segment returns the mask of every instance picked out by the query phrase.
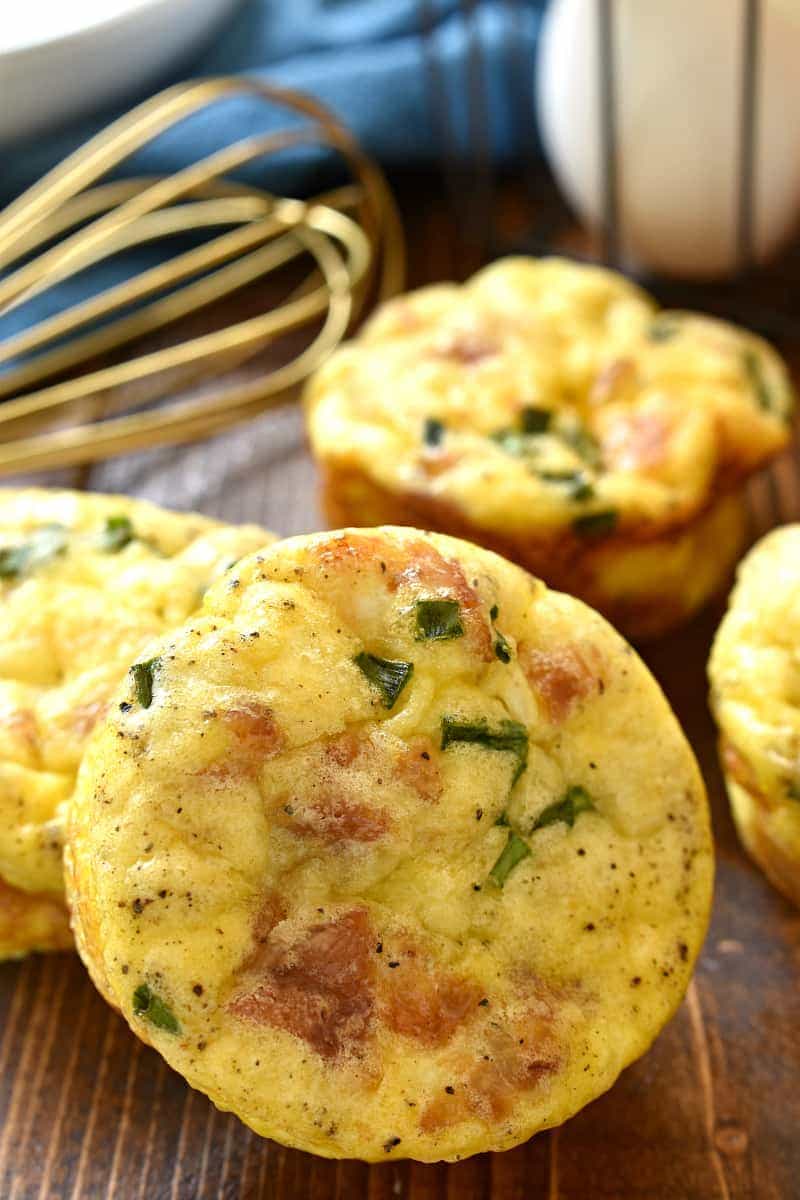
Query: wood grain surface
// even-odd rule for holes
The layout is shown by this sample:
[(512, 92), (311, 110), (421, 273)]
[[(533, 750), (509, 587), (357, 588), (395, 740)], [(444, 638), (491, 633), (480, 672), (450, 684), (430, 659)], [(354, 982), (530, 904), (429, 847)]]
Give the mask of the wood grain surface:
[[(645, 653), (693, 743), (710, 790), (718, 849), (718, 870), (712, 926), (685, 1004), (646, 1056), (624, 1073), (614, 1088), (565, 1125), (503, 1155), (484, 1155), (455, 1166), (396, 1163), (378, 1166), (322, 1161), (262, 1140), (193, 1091), (100, 1000), (75, 955), (38, 956), (0, 967), (0, 1199), (183, 1200), (198, 1198), (349, 1200), (800, 1200), (800, 915), (769, 886), (739, 848), (723, 793), (706, 699), (705, 665), (719, 607)], [(319, 527), (314, 471), (304, 445), (299, 413), (286, 409), (195, 447), (159, 450), (97, 467), (81, 480), (96, 490), (120, 491), (234, 520), (256, 520), (286, 534)], [(463, 254), (445, 217), (416, 182), (404, 202), (412, 224), (412, 280), (464, 276), (483, 252), (478, 246)], [(791, 453), (750, 488), (753, 537), (779, 521), (800, 518), (800, 473)], [(513, 214), (514, 196), (503, 201)]]

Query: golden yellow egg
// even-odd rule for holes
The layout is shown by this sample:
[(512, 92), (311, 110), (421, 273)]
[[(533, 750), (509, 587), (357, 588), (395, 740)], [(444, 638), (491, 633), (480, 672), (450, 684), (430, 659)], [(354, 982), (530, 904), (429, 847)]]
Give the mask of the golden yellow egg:
[(771, 532), (757, 544), (740, 566), (729, 609), (718, 630), (709, 665), (712, 705), (720, 730), (722, 766), (734, 816), (742, 842), (776, 887), (800, 906), (800, 525), (790, 525)]
[(390, 301), (373, 317), (359, 337), (333, 355), (307, 386), (306, 407), (311, 445), (322, 469), (327, 510), (332, 524), (412, 524), (469, 538), (518, 562), (552, 585), (588, 600), (631, 637), (654, 636), (685, 620), (724, 583), (744, 541), (744, 518), (738, 491), (743, 480), (787, 444), (793, 397), (784, 364), (767, 342), (738, 328), (690, 313), (660, 311), (646, 294), (615, 272), (558, 259), (507, 258), (485, 269), (462, 286), (436, 285)]
[(107, 709), (111, 696), (131, 663), (151, 639), (184, 620), (199, 606), (203, 590), (234, 561), (272, 538), (256, 526), (228, 527), (202, 516), (169, 512), (148, 503), (123, 497), (40, 489), (0, 490), (0, 958), (20, 955), (30, 950), (62, 948), (71, 944), (63, 895), (62, 860), (63, 815), (90, 732)]
[(293, 538), (247, 558), (208, 592), (200, 613), (152, 646), (121, 687), (87, 752), (73, 804), (66, 860), (79, 949), (101, 991), (186, 1080), (266, 1137), (329, 1157), (448, 1159), (509, 1147), (565, 1119), (612, 1085), (622, 1068), (644, 1052), (681, 1000), (706, 929), (714, 863), (704, 788), (692, 753), (658, 685), (628, 644), (596, 613), (492, 553), (449, 537), (386, 527)]

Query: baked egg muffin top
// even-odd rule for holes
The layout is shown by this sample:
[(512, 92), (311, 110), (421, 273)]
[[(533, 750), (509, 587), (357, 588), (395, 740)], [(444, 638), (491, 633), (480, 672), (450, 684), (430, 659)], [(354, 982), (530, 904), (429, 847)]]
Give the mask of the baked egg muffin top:
[(685, 522), (786, 444), (793, 397), (785, 367), (776, 352), (759, 337), (724, 322), (686, 312), (659, 311), (650, 297), (616, 272), (559, 259), (505, 258), (483, 270), (464, 285), (437, 284), (387, 302), (367, 324), (360, 336), (335, 353), (307, 385), (306, 403), (312, 447), (325, 465), (362, 472), (387, 490), (446, 503), (477, 526), (511, 538), (523, 536), (596, 538), (618, 531), (645, 536)]
[(62, 894), (62, 808), (71, 793), (87, 739), (128, 667), (149, 640), (182, 621), (199, 606), (204, 588), (235, 560), (265, 544), (272, 536), (255, 526), (228, 527), (202, 516), (170, 512), (126, 497), (30, 488), (0, 490), (0, 878), (29, 893)]
[(800, 871), (800, 524), (776, 529), (763, 538), (741, 563), (728, 611), (720, 626), (709, 663), (712, 706), (723, 736), (723, 756), (732, 774), (773, 809), (785, 806), (786, 819), (793, 823)]
[(154, 646), (133, 668), (86, 754), (72, 808), (67, 863), (79, 947), (101, 990), (188, 1081), (264, 1135), (330, 1157), (448, 1159), (509, 1146), (563, 1120), (611, 1085), (622, 1067), (644, 1051), (681, 1000), (707, 923), (713, 867), (705, 793), (691, 750), (657, 684), (627, 643), (596, 613), (491, 553), (452, 538), (397, 527), (294, 537), (245, 560), (207, 593), (201, 613)]

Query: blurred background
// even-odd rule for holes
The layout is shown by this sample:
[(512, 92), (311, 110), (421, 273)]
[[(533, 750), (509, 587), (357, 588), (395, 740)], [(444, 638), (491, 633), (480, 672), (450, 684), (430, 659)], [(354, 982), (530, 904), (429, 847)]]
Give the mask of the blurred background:
[[(322, 100), (386, 168), (399, 196), (412, 244), (412, 283), (421, 275), (463, 277), (488, 258), (515, 249), (542, 251), (553, 247), (614, 262), (646, 280), (667, 302), (697, 305), (738, 317), (776, 338), (794, 333), (790, 289), (799, 272), (792, 244), (800, 203), (800, 84), (794, 64), (800, 51), (800, 8), (791, 0), (432, 0), (131, 0), (77, 0), (68, 6), (33, 0), (6, 11), (0, 30), (0, 202), (10, 201), (114, 117), (176, 79), (245, 74), (306, 92)], [(270, 116), (255, 99), (236, 99), (182, 122), (130, 159), (124, 171), (166, 174), (236, 138), (270, 128)], [(246, 169), (244, 176), (282, 193), (310, 194), (337, 177), (336, 155), (310, 150)], [(417, 271), (414, 243), (420, 243), (425, 270)], [(442, 220), (449, 226), (446, 240), (434, 232)]]

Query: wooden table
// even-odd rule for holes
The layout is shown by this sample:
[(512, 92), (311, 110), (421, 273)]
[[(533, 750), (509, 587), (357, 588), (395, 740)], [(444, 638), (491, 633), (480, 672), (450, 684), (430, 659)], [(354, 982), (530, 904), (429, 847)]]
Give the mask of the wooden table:
[[(212, 1197), (329, 1200), (674, 1200), (800, 1200), (800, 914), (771, 889), (738, 846), (720, 780), (706, 695), (705, 664), (719, 608), (645, 652), (694, 745), (709, 787), (718, 847), (716, 899), (711, 929), (685, 1004), (648, 1054), (625, 1072), (613, 1089), (564, 1126), (503, 1155), (485, 1155), (455, 1166), (396, 1163), (378, 1166), (323, 1161), (264, 1141), (194, 1092), (99, 999), (75, 955), (39, 956), (0, 967), (0, 1198), (186, 1200)], [(94, 468), (86, 481), (93, 489), (123, 491), (233, 520), (256, 520), (286, 534), (318, 528), (314, 469), (305, 450), (299, 413), (286, 409), (196, 447), (160, 450)], [(445, 209), (420, 181), (411, 181), (402, 198), (412, 233), (412, 282), (467, 274), (483, 251), (475, 242), (459, 247)], [(753, 483), (750, 494), (754, 536), (776, 522), (800, 518), (800, 484), (796, 461), (788, 454), (770, 474)], [(513, 214), (514, 195), (500, 198)]]

